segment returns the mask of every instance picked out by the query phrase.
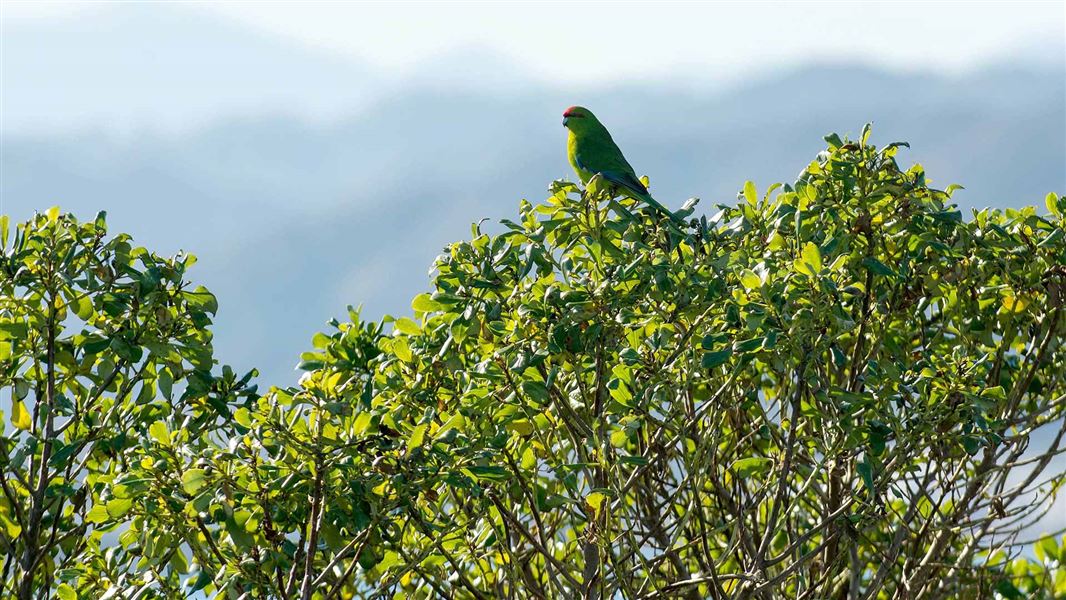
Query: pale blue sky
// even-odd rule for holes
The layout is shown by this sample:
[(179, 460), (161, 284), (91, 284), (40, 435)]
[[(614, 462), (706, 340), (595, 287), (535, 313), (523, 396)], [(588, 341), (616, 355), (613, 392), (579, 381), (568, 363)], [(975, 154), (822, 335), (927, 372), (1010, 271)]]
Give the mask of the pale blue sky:
[(462, 44), (485, 45), (517, 59), (543, 78), (582, 82), (651, 77), (666, 71), (716, 67), (713, 75), (734, 76), (752, 68), (774, 68), (811, 60), (853, 58), (893, 67), (958, 70), (1024, 53), (1033, 54), (1063, 48), (1066, 13), (1065, 2), (904, 1), (874, 2), (850, 1), (750, 1), (742, 2), (595, 2), (335, 3), (217, 3), (207, 8), (265, 29), (350, 54), (383, 67), (406, 69), (442, 50)]

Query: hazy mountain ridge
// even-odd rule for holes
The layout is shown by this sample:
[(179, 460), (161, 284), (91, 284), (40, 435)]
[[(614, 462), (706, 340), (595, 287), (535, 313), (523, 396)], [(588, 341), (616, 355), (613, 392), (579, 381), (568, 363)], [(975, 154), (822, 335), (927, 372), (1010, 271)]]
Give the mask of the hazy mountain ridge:
[(183, 128), (191, 121), (206, 121), (220, 113), (263, 112), (286, 106), (303, 114), (335, 115), (371, 100), (371, 90), (380, 82), (380, 74), (354, 60), (265, 33), (200, 10), (169, 3), (128, 3), (120, 5), (106, 5), (65, 18), (5, 24), (3, 36), (4, 120), (5, 128), (66, 132), (91, 122), (107, 129), (140, 130)]

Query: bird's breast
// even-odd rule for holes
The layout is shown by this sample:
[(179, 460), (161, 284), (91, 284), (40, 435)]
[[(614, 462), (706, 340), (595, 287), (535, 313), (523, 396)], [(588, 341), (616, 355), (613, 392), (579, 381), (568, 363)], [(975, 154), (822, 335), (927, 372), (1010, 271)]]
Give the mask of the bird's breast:
[(568, 137), (567, 151), (568, 159), (571, 165), (583, 184), (587, 183), (594, 174), (583, 166), (579, 159), (580, 143), (578, 137), (571, 130)]

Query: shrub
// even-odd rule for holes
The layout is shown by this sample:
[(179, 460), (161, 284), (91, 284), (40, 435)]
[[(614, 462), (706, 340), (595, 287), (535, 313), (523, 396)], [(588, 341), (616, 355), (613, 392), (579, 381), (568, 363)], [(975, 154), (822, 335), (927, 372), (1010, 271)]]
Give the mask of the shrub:
[[(183, 287), (184, 259), (161, 259), (130, 247), (122, 235), (102, 247), (96, 225), (77, 225), (67, 217), (37, 217), (25, 231), (67, 231), (84, 263), (62, 285), (79, 285), (92, 300), (85, 333), (66, 337), (49, 334), (50, 306), (84, 310), (78, 295), (55, 295), (60, 280), (6, 269), (1, 328), (13, 397), (54, 411), (18, 408), (15, 437), (2, 439), (6, 457), (61, 450), (72, 442), (47, 435), (46, 415), (66, 408), (43, 374), (74, 368), (117, 397), (112, 411), (95, 411), (91, 384), (70, 390), (81, 410), (64, 423), (124, 414), (70, 455), (90, 457), (83, 472), (40, 496), (47, 514), (61, 514), (52, 503), (81, 506), (58, 521), (58, 546), (22, 533), (34, 472), (8, 457), (2, 472), (22, 496), (0, 503), (5, 545), (36, 539), (38, 560), (55, 562), (29, 576), (67, 598), (103, 590), (134, 590), (143, 597), (309, 598), (913, 598), (1062, 597), (1066, 592), (1066, 541), (1033, 534), (1066, 476), (1050, 466), (1066, 435), (1064, 198), (1050, 193), (1045, 216), (1035, 210), (977, 211), (965, 220), (946, 190), (930, 188), (921, 165), (900, 169), (895, 156), (903, 144), (873, 147), (866, 128), (856, 142), (827, 136), (828, 148), (792, 183), (759, 193), (749, 181), (733, 203), (696, 218), (692, 200), (678, 214), (684, 225), (559, 180), (544, 204), (521, 203), (518, 219), (448, 247), (436, 261), (432, 290), (413, 299), (413, 315), (369, 323), (353, 310), (301, 356), (301, 384), (259, 396), (227, 369), (212, 376), (206, 328), (214, 299)], [(70, 252), (41, 241), (21, 254), (20, 263), (65, 265)], [(95, 256), (105, 256), (119, 288), (100, 288)], [(49, 338), (69, 339), (70, 354), (48, 354)], [(101, 543), (104, 528), (118, 532), (117, 543)], [(68, 492), (92, 501), (48, 500)]]
[(1020, 535), (1045, 512), (1064, 475), (1045, 472), (1062, 447), (1064, 392), (1063, 305), (1066, 255), (1062, 226), (1063, 199), (1052, 193), (1047, 217), (1033, 210), (976, 211), (968, 221), (949, 201), (955, 187), (931, 189), (921, 166), (900, 169), (895, 157), (901, 145), (871, 146), (867, 128), (854, 143), (828, 136), (829, 147), (789, 186), (773, 186), (762, 195), (746, 183), (736, 205), (719, 205), (713, 217), (693, 219), (682, 231), (624, 201), (585, 195), (574, 185), (556, 181), (546, 204), (522, 203), (518, 220), (451, 246), (437, 261), (433, 292), (414, 298), (414, 319), (394, 319), (392, 334), (380, 340), (371, 392), (352, 387), (338, 428), (391, 437), (362, 483), (375, 503), (391, 506), (364, 551), (361, 593), (422, 597), (639, 598), (661, 597), (980, 598), (1049, 583), (1017, 577)]
[[(184, 430), (195, 431), (213, 427), (235, 392), (244, 392), (231, 376), (214, 377), (209, 323), (216, 308), (215, 298), (203, 287), (192, 288), (184, 279), (186, 269), (196, 260), (188, 254), (166, 259), (134, 246), (126, 234), (107, 237), (103, 212), (92, 222), (82, 223), (54, 208), (9, 231), (8, 217), (0, 217), (0, 389), (10, 415), (0, 440), (0, 542), (4, 555), (0, 588), (6, 597), (44, 597), (50, 590), (63, 599), (97, 596), (114, 587), (135, 587), (142, 573), (170, 560), (180, 565), (181, 552), (167, 536), (158, 536), (130, 511), (148, 483), (130, 462), (136, 448), (162, 435), (154, 422), (167, 415), (182, 421)], [(119, 549), (112, 548), (115, 534), (120, 541)]]

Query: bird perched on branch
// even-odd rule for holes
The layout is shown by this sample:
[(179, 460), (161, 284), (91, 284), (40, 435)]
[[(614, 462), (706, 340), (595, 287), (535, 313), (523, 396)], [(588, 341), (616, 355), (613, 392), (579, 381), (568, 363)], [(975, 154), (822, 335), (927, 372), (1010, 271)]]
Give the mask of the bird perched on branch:
[(587, 186), (598, 176), (601, 184), (608, 184), (612, 195), (625, 195), (656, 209), (676, 222), (678, 218), (650, 195), (645, 185), (625, 158), (608, 131), (588, 109), (578, 106), (572, 106), (563, 113), (563, 125), (569, 130), (568, 145), (568, 159), (582, 183)]

